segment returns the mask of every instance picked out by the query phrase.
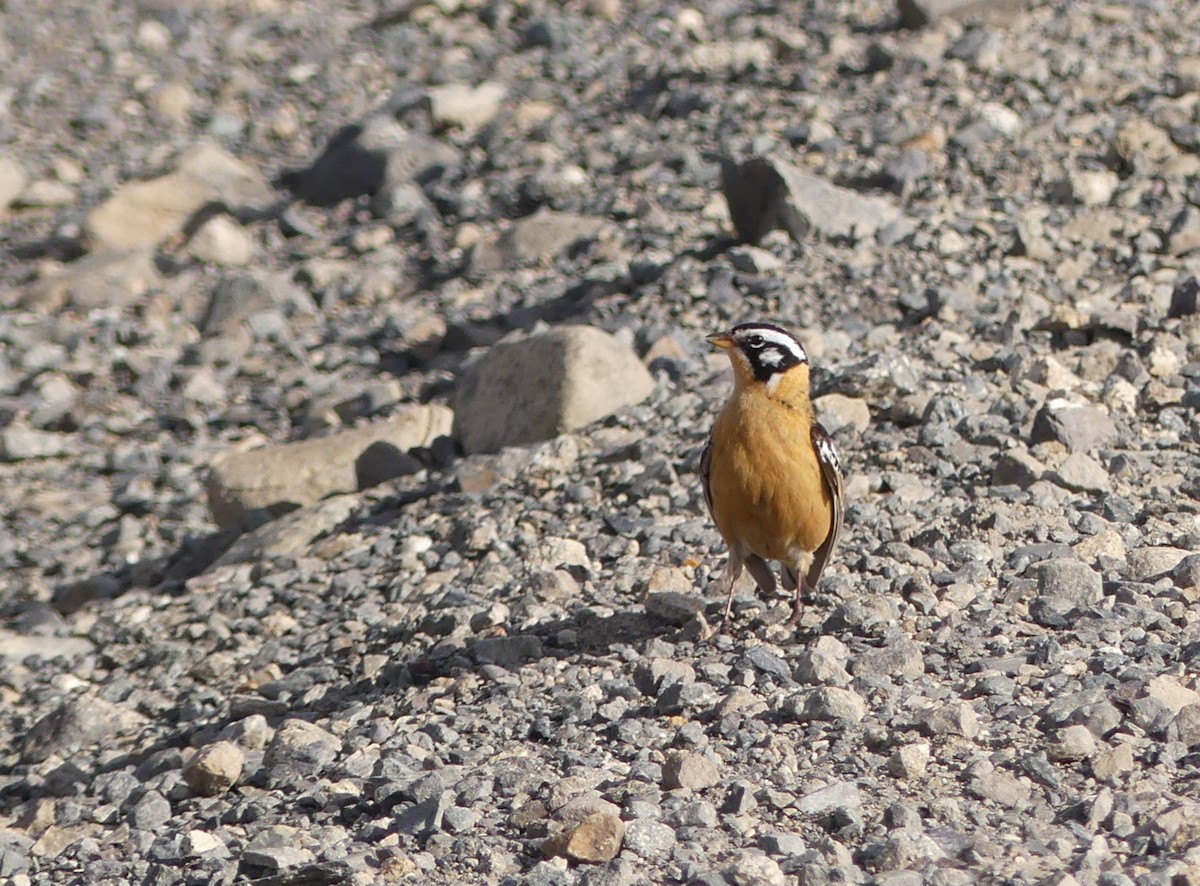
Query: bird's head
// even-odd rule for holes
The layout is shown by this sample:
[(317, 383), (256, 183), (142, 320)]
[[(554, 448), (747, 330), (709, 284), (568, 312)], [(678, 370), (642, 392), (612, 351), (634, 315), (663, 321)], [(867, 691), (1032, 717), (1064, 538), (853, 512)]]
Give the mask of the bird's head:
[(755, 381), (774, 386), (783, 375), (798, 366), (808, 367), (808, 358), (805, 349), (796, 337), (781, 327), (769, 323), (754, 322), (739, 325), (728, 331), (707, 336), (706, 341), (723, 350), (728, 354), (739, 382), (748, 383)]

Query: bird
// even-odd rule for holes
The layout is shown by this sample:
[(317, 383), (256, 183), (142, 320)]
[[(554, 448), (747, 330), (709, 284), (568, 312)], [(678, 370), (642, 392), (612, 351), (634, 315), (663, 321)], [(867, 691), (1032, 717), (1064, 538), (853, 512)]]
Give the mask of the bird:
[(721, 628), (730, 618), (735, 585), (745, 566), (764, 595), (776, 591), (776, 577), (769, 562), (779, 562), (784, 589), (795, 591), (792, 620), (799, 623), (802, 599), (817, 583), (830, 560), (843, 524), (844, 492), (841, 461), (831, 437), (816, 418), (810, 394), (810, 364), (802, 342), (780, 325), (751, 321), (705, 337), (707, 342), (726, 352), (733, 366), (734, 389), (712, 426), (699, 467), (707, 508), (729, 550), (723, 578), (728, 594)]

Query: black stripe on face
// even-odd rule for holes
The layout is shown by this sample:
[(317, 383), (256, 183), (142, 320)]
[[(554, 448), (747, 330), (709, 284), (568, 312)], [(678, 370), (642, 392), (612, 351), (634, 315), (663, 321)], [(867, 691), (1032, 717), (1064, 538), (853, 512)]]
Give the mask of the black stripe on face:
[(785, 330), (772, 324), (753, 323), (736, 326), (730, 333), (747, 359), (755, 378), (759, 381), (765, 382), (775, 375), (807, 361), (807, 354), (798, 340)]

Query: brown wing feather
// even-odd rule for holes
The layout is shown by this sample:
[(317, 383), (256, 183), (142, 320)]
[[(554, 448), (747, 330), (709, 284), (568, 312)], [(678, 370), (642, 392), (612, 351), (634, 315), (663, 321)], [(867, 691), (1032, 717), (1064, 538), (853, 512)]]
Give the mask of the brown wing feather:
[(844, 510), (844, 494), (842, 473), (839, 459), (832, 440), (829, 435), (819, 423), (814, 423), (811, 432), (813, 446), (817, 454), (823, 477), (830, 494), (832, 509), (830, 530), (825, 540), (814, 552), (812, 562), (806, 577), (807, 587), (814, 588), (833, 552), (842, 527)]

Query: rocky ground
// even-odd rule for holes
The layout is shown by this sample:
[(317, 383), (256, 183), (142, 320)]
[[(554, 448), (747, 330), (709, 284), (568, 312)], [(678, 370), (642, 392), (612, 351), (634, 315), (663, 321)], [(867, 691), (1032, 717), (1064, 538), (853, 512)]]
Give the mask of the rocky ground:
[[(14, 2), (0, 16), (0, 659), (0, 878), (11, 884), (447, 883), (622, 884), (1200, 883), (1200, 312), (1200, 5), (1184, 0), (1133, 3), (893, 0), (675, 4), (603, 0), (329, 4), (300, 0), (105, 4)], [(707, 354), (703, 334), (760, 317), (798, 328), (813, 355), (819, 408), (847, 464), (848, 516), (839, 553), (796, 629), (788, 601), (741, 591), (730, 630), (713, 634), (722, 552), (694, 471), (705, 433), (731, 382), (723, 358)]]

